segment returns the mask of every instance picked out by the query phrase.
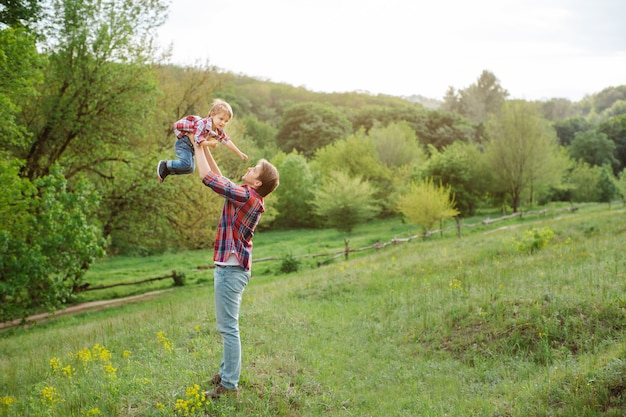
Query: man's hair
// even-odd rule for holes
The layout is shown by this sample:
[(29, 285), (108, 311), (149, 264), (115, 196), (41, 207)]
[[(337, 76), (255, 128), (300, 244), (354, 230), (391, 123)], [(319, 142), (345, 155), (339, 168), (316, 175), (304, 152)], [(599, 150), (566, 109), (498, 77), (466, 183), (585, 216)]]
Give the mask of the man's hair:
[(231, 106), (225, 101), (221, 99), (214, 99), (212, 103), (212, 106), (208, 116), (210, 116), (221, 113), (225, 113), (228, 114), (230, 119), (234, 118), (233, 117), (233, 111)]
[(267, 196), (269, 194), (277, 188), (279, 184), (279, 175), (278, 171), (275, 166), (265, 159), (262, 159), (258, 161), (261, 166), (261, 172), (258, 178), (261, 181), (262, 185), (255, 190), (263, 197)]

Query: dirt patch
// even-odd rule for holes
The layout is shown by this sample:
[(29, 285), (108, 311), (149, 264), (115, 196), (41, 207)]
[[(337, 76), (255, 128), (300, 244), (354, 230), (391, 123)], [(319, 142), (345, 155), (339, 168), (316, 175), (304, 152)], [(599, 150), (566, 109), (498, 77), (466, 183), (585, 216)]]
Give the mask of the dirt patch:
[[(120, 305), (145, 301), (157, 298), (162, 292), (171, 291), (171, 289), (167, 289), (165, 290), (157, 290), (132, 296), (108, 300), (102, 300), (89, 302), (71, 306), (61, 310), (51, 313), (43, 313), (31, 316), (26, 319), (27, 325), (44, 321), (49, 319), (67, 315), (77, 314), (89, 311), (96, 311)], [(16, 326), (23, 322), (21, 319), (13, 320), (15, 321), (0, 323), (0, 330), (2, 330)]]

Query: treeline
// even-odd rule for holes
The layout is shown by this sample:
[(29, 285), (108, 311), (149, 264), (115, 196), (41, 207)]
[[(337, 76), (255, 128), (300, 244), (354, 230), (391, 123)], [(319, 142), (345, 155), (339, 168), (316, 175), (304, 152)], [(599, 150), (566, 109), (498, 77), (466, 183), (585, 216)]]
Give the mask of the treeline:
[[(449, 90), (437, 110), (403, 98), (354, 92), (326, 94), (221, 71), (209, 65), (171, 66), (153, 45), (154, 31), (166, 15), (165, 1), (152, 0), (99, 2), (95, 0), (55, 1), (48, 2), (24, 1), (7, 6), (0, 14), (4, 29), (0, 30), (0, 112), (4, 122), (0, 127), (0, 216), (0, 320), (24, 316), (35, 308), (54, 308), (70, 300), (92, 262), (105, 254), (145, 254), (211, 246), (222, 202), (209, 192), (200, 198), (194, 189), (200, 186), (195, 175), (170, 177), (162, 185), (156, 182), (156, 162), (174, 157), (172, 123), (187, 114), (206, 115), (213, 97), (229, 100), (236, 114), (226, 130), (252, 161), (264, 157), (278, 165), (282, 185), (269, 197), (261, 228), (334, 227), (349, 232), (354, 225), (379, 216), (400, 216), (427, 229), (446, 217), (471, 215), (480, 207), (501, 207), (505, 212), (554, 200), (581, 201), (609, 201), (624, 194), (626, 155), (626, 86), (611, 87), (576, 102), (556, 98), (545, 102), (512, 101), (494, 74), (484, 71), (470, 87)], [(214, 152), (225, 175), (238, 180), (247, 165), (220, 147)]]

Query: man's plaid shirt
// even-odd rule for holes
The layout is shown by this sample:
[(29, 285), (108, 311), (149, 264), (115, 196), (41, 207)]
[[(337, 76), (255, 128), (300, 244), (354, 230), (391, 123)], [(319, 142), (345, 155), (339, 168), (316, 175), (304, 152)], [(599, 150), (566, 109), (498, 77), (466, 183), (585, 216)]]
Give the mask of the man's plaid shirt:
[(233, 252), (236, 255), (241, 266), (247, 271), (251, 271), (252, 257), (252, 239), (254, 235), (254, 231), (264, 211), (264, 199), (257, 193), (255, 189), (246, 185), (238, 186), (226, 177), (217, 175), (211, 171), (202, 182), (218, 194), (224, 197), (225, 201), (217, 229), (214, 247), (214, 262), (225, 262)]

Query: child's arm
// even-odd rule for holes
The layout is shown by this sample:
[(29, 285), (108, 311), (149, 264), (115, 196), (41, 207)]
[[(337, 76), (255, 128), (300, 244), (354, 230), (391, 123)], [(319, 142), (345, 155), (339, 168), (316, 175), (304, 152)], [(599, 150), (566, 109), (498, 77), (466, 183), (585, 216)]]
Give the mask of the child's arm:
[(244, 153), (239, 150), (232, 140), (228, 140), (223, 142), (223, 144), (227, 147), (233, 152), (238, 155), (241, 159), (246, 160), (248, 159), (248, 156)]

